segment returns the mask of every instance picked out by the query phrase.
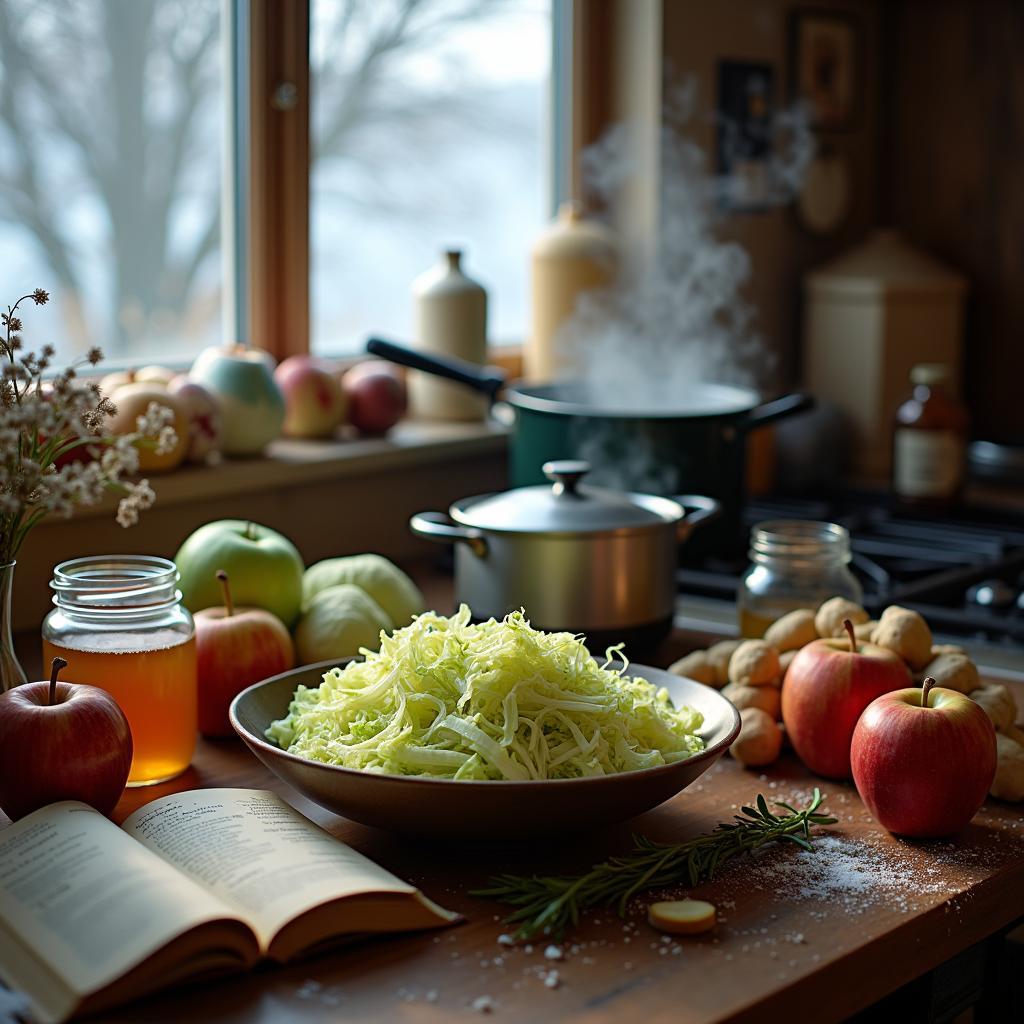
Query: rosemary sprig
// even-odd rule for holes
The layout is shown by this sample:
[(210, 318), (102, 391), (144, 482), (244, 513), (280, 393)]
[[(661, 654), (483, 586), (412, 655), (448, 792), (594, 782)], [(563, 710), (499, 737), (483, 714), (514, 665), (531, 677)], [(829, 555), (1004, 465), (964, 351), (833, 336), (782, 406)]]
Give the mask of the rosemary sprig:
[(493, 898), (518, 908), (505, 921), (518, 926), (514, 938), (525, 941), (543, 934), (558, 939), (578, 923), (581, 912), (590, 908), (614, 906), (623, 917), (630, 900), (641, 891), (662, 888), (682, 883), (693, 887), (714, 877), (718, 869), (735, 856), (751, 852), (770, 842), (789, 840), (804, 849), (811, 850), (811, 827), (835, 823), (836, 818), (817, 812), (824, 798), (816, 787), (811, 802), (800, 811), (778, 800), (776, 805), (789, 813), (781, 817), (771, 812), (763, 795), (756, 797), (756, 807), (744, 806), (732, 822), (718, 824), (712, 831), (679, 844), (661, 844), (634, 835), (634, 851), (596, 865), (587, 873), (575, 876), (527, 876), (508, 874), (496, 876), (489, 887), (474, 891), (474, 895)]

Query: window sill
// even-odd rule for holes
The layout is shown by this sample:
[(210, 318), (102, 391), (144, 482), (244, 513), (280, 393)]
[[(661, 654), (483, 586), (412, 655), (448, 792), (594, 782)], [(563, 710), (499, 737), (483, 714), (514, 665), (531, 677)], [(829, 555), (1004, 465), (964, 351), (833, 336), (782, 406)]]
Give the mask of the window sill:
[[(264, 456), (247, 459), (227, 459), (213, 466), (186, 465), (170, 473), (149, 475), (150, 482), (157, 494), (157, 507), (264, 492), (271, 490), (392, 472), (405, 468), (481, 456), (502, 456), (506, 448), (507, 433), (503, 428), (487, 423), (434, 422), (405, 420), (382, 438), (353, 437), (334, 440), (279, 440), (271, 444)], [(113, 496), (101, 504), (76, 510), (75, 520), (110, 515), (118, 502)]]
[(435, 552), (432, 546), (409, 532), (409, 516), (426, 509), (444, 510), (457, 499), (506, 487), (505, 431), (485, 423), (434, 423), (407, 421), (395, 428), (386, 438), (356, 438), (333, 441), (278, 441), (263, 458), (228, 460), (211, 467), (188, 467), (150, 478), (158, 499), (133, 528), (125, 530), (115, 522), (116, 497), (97, 506), (78, 510), (70, 520), (51, 516), (33, 530), (19, 554), (13, 614), (15, 631), (37, 631), (50, 605), (49, 581), (55, 563), (85, 554), (109, 552), (161, 555), (171, 559), (184, 539), (196, 528), (211, 520), (247, 518), (281, 532), (295, 543), (307, 564), (329, 557), (375, 550), (395, 560), (422, 558)]

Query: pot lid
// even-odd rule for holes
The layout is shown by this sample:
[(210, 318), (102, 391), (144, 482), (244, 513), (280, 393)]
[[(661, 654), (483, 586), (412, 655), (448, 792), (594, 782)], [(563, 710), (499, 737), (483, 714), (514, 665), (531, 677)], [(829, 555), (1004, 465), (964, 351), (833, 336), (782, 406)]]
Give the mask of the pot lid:
[(677, 523), (685, 514), (683, 507), (671, 499), (656, 496), (610, 490), (582, 485), (581, 480), (591, 468), (586, 461), (562, 460), (545, 463), (542, 470), (554, 486), (538, 485), (464, 499), (451, 507), (450, 514), (456, 522), (483, 530), (524, 533), (587, 533), (623, 529), (651, 528)]

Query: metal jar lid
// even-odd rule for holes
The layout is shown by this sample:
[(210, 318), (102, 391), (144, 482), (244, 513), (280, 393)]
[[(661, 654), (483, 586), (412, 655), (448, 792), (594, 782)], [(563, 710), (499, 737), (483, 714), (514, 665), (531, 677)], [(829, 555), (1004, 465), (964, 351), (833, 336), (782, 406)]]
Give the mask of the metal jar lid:
[(631, 530), (661, 528), (678, 523), (685, 515), (685, 509), (674, 500), (658, 496), (610, 490), (582, 485), (581, 480), (592, 468), (585, 461), (564, 460), (545, 463), (542, 468), (546, 477), (553, 482), (553, 486), (538, 485), (463, 499), (450, 507), (451, 518), (462, 525), (488, 531), (540, 534), (596, 533), (627, 529)]

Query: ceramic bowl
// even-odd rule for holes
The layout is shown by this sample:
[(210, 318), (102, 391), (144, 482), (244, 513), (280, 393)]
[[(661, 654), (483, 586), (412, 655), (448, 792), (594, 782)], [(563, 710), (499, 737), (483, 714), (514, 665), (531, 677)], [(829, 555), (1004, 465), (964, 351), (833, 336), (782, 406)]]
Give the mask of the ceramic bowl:
[(265, 730), (274, 720), (284, 717), (297, 685), (318, 686), (324, 672), (339, 663), (335, 661), (304, 666), (253, 685), (236, 696), (230, 708), (231, 724), (250, 749), (269, 769), (315, 803), (354, 821), (401, 833), (482, 839), (505, 839), (588, 829), (633, 817), (673, 797), (704, 773), (727, 749), (738, 734), (740, 719), (733, 705), (712, 688), (661, 670), (631, 663), (629, 672), (667, 689), (675, 705), (689, 704), (705, 716), (700, 733), (707, 747), (699, 754), (678, 763), (612, 775), (577, 779), (528, 781), (461, 781), (377, 774), (319, 763), (286, 752), (265, 738)]

